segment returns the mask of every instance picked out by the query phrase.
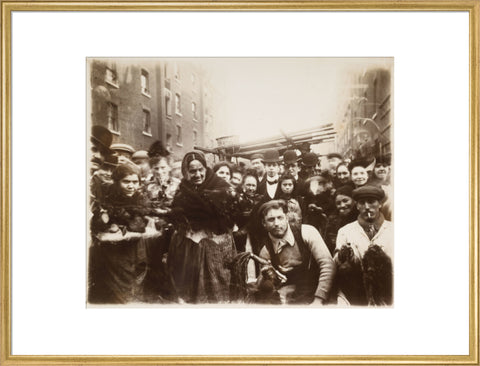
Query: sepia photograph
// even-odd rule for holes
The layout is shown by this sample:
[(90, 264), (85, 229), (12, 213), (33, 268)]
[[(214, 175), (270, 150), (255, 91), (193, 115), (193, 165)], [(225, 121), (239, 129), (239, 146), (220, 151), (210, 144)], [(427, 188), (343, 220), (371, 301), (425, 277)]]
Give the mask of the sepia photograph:
[(480, 4), (469, 0), (444, 4), (421, 1), (411, 3), (327, 1), (306, 2), (88, 2), (2, 2), (2, 271), (0, 364), (115, 364), (119, 365), (162, 364), (419, 364), (478, 363), (478, 137), (478, 19)]
[(393, 58), (91, 58), (87, 60), (90, 138), (89, 181), (88, 305), (195, 304), (358, 306), (393, 306), (393, 278), (392, 95)]

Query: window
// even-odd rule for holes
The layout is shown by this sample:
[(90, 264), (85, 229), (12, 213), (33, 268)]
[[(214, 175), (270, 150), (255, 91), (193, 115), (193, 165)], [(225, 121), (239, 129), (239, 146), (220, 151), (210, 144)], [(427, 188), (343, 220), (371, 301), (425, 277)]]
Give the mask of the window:
[(196, 103), (194, 102), (192, 102), (192, 115), (194, 120), (197, 120), (197, 110)]
[(117, 83), (118, 83), (116, 71), (110, 68), (106, 68), (105, 79), (106, 82), (114, 86), (116, 86), (118, 87)]
[(176, 141), (177, 145), (183, 145), (182, 138), (182, 127), (179, 125), (177, 125), (176, 128)]
[(193, 130), (193, 145), (196, 146), (197, 146), (198, 142), (198, 132), (195, 130)]
[(165, 107), (167, 117), (172, 115), (172, 104), (171, 95), (171, 91), (166, 88), (164, 89), (165, 99)]
[(107, 119), (108, 129), (111, 131), (117, 132), (119, 131), (118, 120), (118, 106), (112, 103), (108, 103), (107, 106)]
[(175, 113), (179, 115), (181, 115), (181, 96), (179, 94), (175, 94)]
[(141, 91), (143, 94), (150, 95), (149, 86), (149, 76), (147, 71), (143, 70), (141, 72)]
[(151, 135), (151, 121), (150, 112), (147, 110), (143, 110), (143, 132), (146, 134)]
[(169, 133), (167, 133), (166, 138), (166, 147), (167, 151), (172, 152), (172, 135)]

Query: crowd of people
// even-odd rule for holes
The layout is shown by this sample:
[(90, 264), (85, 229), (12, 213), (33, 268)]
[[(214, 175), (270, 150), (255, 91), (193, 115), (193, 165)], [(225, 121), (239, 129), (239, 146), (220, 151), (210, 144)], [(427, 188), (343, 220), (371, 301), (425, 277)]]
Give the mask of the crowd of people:
[(391, 305), (393, 301), (393, 245), (391, 171), (389, 157), (381, 156), (350, 161), (335, 152), (327, 155), (328, 168), (322, 169), (318, 154), (290, 149), (281, 154), (275, 149), (269, 149), (237, 164), (223, 160), (210, 167), (203, 152), (192, 151), (185, 154), (178, 169), (160, 141), (153, 143), (147, 151), (130, 151), (128, 156), (112, 149), (112, 136), (109, 130), (101, 126), (92, 126), (92, 148), (90, 196), (90, 219), (91, 242), (89, 248), (88, 279), (88, 303), (93, 304), (160, 303), (196, 304), (220, 303), (355, 305)]

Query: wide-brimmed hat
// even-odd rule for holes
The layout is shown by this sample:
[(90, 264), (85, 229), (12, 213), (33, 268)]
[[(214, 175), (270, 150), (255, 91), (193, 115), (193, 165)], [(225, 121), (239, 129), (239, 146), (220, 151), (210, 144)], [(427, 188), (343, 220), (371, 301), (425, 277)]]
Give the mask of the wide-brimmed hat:
[(304, 154), (302, 160), (302, 165), (303, 165), (307, 167), (315, 167), (318, 162), (318, 157), (315, 153), (311, 152), (307, 152), (309, 153)]
[(356, 189), (352, 191), (352, 196), (355, 201), (356, 201), (360, 200), (358, 199), (373, 198), (379, 201), (383, 201), (385, 197), (385, 193), (383, 189), (374, 185), (369, 185), (367, 184)]
[(284, 164), (292, 164), (298, 162), (299, 158), (298, 157), (295, 150), (286, 150), (283, 156), (283, 160)]
[(91, 141), (98, 147), (106, 152), (110, 152), (110, 146), (112, 142), (113, 137), (111, 132), (106, 128), (102, 126), (98, 125), (96, 125), (91, 127)]
[(278, 150), (274, 149), (267, 149), (264, 154), (263, 163), (278, 163), (280, 162), (280, 158)]

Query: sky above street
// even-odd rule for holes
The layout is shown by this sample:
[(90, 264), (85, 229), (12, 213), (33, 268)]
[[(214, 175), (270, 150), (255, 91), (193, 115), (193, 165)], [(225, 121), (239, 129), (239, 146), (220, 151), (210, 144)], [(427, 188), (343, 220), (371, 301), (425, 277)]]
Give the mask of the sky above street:
[(375, 67), (391, 67), (392, 59), (366, 58), (225, 58), (221, 59), (203, 59), (202, 61), (209, 73), (213, 84), (216, 86), (219, 97), (219, 121), (217, 120), (217, 135), (239, 135), (240, 142), (248, 141), (280, 134), (280, 130), (292, 132), (337, 121), (344, 113), (352, 85), (351, 76), (355, 74), (360, 75), (367, 69)]

